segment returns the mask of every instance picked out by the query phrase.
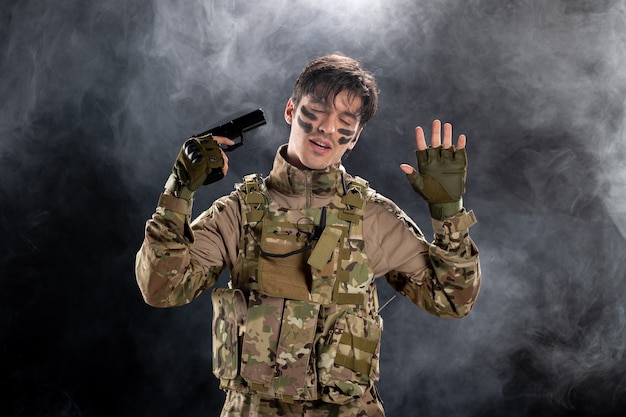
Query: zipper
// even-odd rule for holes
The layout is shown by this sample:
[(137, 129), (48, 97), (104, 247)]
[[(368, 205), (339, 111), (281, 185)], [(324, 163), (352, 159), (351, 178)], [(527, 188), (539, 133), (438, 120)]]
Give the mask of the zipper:
[(308, 170), (304, 172), (305, 174), (305, 207), (307, 208), (311, 208), (312, 202), (312, 171)]

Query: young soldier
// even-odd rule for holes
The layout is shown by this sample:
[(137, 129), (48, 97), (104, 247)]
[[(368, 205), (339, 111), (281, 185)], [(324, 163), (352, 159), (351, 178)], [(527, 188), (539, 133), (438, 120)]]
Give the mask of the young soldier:
[(208, 135), (188, 139), (180, 152), (154, 215), (146, 224), (145, 239), (136, 259), (136, 278), (146, 302), (155, 307), (186, 305), (216, 283), (225, 267), (230, 271), (229, 288), (213, 289), (213, 369), (227, 395), (221, 416), (385, 416), (374, 383), (379, 379), (379, 350), (382, 327), (374, 278), (385, 276), (391, 286), (424, 310), (440, 317), (464, 317), (473, 307), (480, 285), (478, 251), (467, 230), (475, 221), (472, 212), (464, 211), (462, 201), (467, 167), (464, 135), (453, 145), (451, 124), (444, 124), (442, 142), (440, 121), (434, 121), (430, 147), (421, 128), (416, 128), (418, 171), (405, 164), (401, 166), (414, 190), (428, 202), (435, 234), (433, 243), (428, 243), (415, 223), (391, 201), (370, 188), (365, 180), (348, 175), (341, 163), (342, 157), (357, 144), (360, 134), (377, 109), (377, 87), (374, 78), (351, 58), (336, 53), (313, 60), (300, 74), (283, 115), (291, 127), (288, 143), (279, 148), (268, 178), (249, 174), (230, 195), (221, 198), (190, 224), (192, 197), (216, 165), (226, 174), (229, 162), (219, 145), (233, 145), (231, 139)]

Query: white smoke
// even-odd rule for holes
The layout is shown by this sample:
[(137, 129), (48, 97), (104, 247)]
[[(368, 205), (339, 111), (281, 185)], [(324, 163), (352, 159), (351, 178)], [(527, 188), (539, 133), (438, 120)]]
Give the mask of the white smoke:
[[(38, 324), (51, 312), (36, 311), (42, 288), (59, 287), (70, 290), (72, 302), (62, 305), (68, 309), (85, 299), (80, 311), (54, 317), (56, 323), (73, 322), (84, 314), (84, 306), (131, 306), (99, 315), (85, 330), (63, 329), (76, 346), (57, 345), (81, 355), (87, 333), (101, 324), (128, 339), (123, 346), (137, 350), (127, 357), (149, 370), (153, 384), (114, 374), (111, 378), (122, 382), (125, 396), (138, 393), (136, 409), (165, 413), (151, 390), (168, 389), (168, 411), (201, 410), (204, 399), (214, 393), (205, 384), (212, 378), (206, 352), (177, 363), (184, 347), (209, 344), (208, 317), (200, 300), (198, 310), (148, 313), (136, 306), (140, 303), (139, 294), (120, 299), (119, 289), (132, 285), (132, 257), (139, 244), (143, 218), (149, 216), (183, 139), (244, 111), (264, 107), (269, 123), (253, 133), (245, 147), (232, 154), (231, 175), (202, 192), (196, 201), (196, 211), (206, 207), (212, 199), (230, 191), (233, 183), (249, 172), (267, 173), (277, 145), (286, 141), (287, 129), (281, 115), (297, 74), (311, 58), (338, 50), (355, 57), (380, 79), (380, 114), (369, 123), (360, 142), (345, 164), (355, 174), (367, 177), (380, 192), (392, 198), (413, 216), (428, 235), (430, 228), (425, 204), (408, 187), (397, 165), (414, 162), (413, 126), (428, 126), (435, 116), (454, 123), (455, 133), (467, 133), (470, 167), (465, 201), (480, 223), (470, 231), (480, 247), (485, 283), (473, 314), (455, 322), (424, 315), (406, 300), (396, 299), (386, 307), (381, 389), (389, 415), (537, 415), (536, 410), (608, 416), (625, 403), (626, 317), (622, 253), (626, 250), (626, 3), (623, 0), (13, 2), (0, 12), (0, 186), (2, 231), (6, 237), (2, 259), (33, 259), (35, 251), (43, 271), (13, 266), (10, 289), (19, 288), (18, 294), (0, 290), (13, 305), (29, 293), (29, 307), (11, 308), (4, 316), (16, 321), (31, 310)], [(114, 246), (127, 251), (119, 257), (119, 269), (108, 260), (100, 273), (108, 277), (92, 292), (76, 288), (76, 281), (93, 283), (93, 263)], [(100, 232), (91, 255), (75, 256), (62, 262), (68, 268), (58, 275), (45, 268), (57, 261), (58, 253), (85, 253), (86, 240)], [(163, 363), (179, 365), (176, 378), (188, 375), (183, 385), (169, 378)], [(70, 390), (83, 385), (84, 376), (64, 380)], [(66, 272), (74, 268), (91, 270), (84, 278)], [(67, 235), (68, 226), (80, 225), (81, 236)], [(393, 294), (381, 281), (381, 302)], [(58, 212), (71, 213), (71, 222), (54, 218)], [(197, 384), (210, 392), (189, 392), (188, 387)], [(128, 324), (128, 316), (142, 315), (143, 320)], [(125, 363), (126, 355), (102, 360)], [(46, 276), (46, 286), (31, 277)], [(30, 251), (22, 258), (21, 241)], [(116, 207), (102, 203), (102, 199), (119, 203)], [(41, 379), (48, 374), (32, 366)], [(70, 370), (75, 363), (59, 362)]]

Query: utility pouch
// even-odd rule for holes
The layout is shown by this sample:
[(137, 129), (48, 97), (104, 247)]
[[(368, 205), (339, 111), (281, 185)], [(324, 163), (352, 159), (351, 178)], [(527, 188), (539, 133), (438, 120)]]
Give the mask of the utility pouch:
[(316, 269), (323, 270), (331, 260), (335, 249), (343, 233), (341, 229), (329, 226), (324, 229), (320, 238), (308, 259), (307, 263)]
[(307, 262), (311, 267), (312, 275), (311, 296), (311, 300), (322, 305), (329, 305), (335, 302), (333, 298), (337, 279), (337, 270), (340, 253), (340, 244), (342, 241), (345, 230), (338, 226), (327, 226), (324, 230), (319, 240), (316, 244)]
[[(301, 225), (297, 229), (293, 224), (264, 220), (261, 241), (262, 254), (259, 260), (258, 282), (260, 291), (274, 297), (309, 301), (311, 275), (310, 270), (306, 265), (306, 261), (309, 251), (305, 249), (309, 232), (312, 231), (312, 225)], [(306, 226), (309, 230), (303, 230)]]
[(245, 328), (246, 310), (246, 302), (242, 291), (237, 289), (216, 288), (212, 291), (213, 317), (212, 324), (213, 342), (212, 346), (213, 372), (217, 378), (230, 380), (237, 377), (239, 369), (239, 341), (240, 333)]
[(242, 345), (242, 364), (241, 375), (248, 383), (253, 390), (264, 391), (262, 387), (272, 382), (279, 336), (281, 327), (284, 304), (285, 299), (268, 296), (252, 290), (249, 298), (246, 330)]
[(313, 349), (317, 326), (320, 304), (296, 300), (286, 300), (284, 310), (280, 336), (276, 356), (276, 366), (273, 387), (276, 393), (282, 396), (289, 396), (297, 400), (308, 400), (317, 398), (317, 381), (314, 366), (311, 366), (311, 354)]
[(317, 363), (318, 379), (322, 387), (322, 399), (330, 403), (343, 404), (363, 395), (371, 384), (379, 379), (379, 355), (381, 331), (381, 324), (375, 319), (369, 317), (365, 318), (346, 312), (339, 316), (327, 335), (321, 338), (318, 345), (318, 358)]

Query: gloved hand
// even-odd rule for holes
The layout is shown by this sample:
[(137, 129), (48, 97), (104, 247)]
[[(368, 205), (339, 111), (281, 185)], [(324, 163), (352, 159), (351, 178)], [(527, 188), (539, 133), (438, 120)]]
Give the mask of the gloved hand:
[(217, 181), (224, 177), (223, 171), (224, 161), (222, 150), (211, 134), (202, 136), (192, 137), (183, 144), (172, 169), (172, 173), (166, 184), (166, 189), (172, 192), (180, 198), (189, 199), (193, 194), (200, 187)]
[(426, 200), (432, 217), (439, 220), (452, 216), (460, 211), (463, 207), (462, 196), (465, 191), (465, 185), (467, 170), (467, 159), (465, 149), (445, 148), (438, 146), (416, 151), (418, 170), (406, 175), (409, 181), (416, 192)]

